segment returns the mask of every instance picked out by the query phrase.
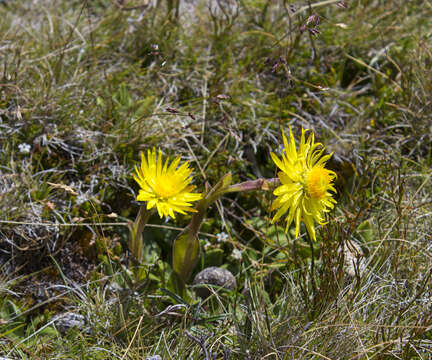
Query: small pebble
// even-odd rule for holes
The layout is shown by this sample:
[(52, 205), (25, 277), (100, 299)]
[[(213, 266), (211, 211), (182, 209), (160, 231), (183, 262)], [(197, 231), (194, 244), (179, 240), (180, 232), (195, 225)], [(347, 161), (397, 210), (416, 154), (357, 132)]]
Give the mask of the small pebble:
[[(353, 278), (356, 276), (356, 272), (357, 270), (362, 274), (366, 267), (366, 263), (364, 257), (364, 253), (362, 249), (358, 244), (354, 242), (349, 243), (344, 245), (344, 270), (346, 274)], [(358, 270), (357, 268), (358, 265)]]
[[(222, 287), (229, 290), (234, 290), (237, 285), (236, 280), (232, 273), (225, 269), (217, 267), (210, 267), (203, 270), (196, 275), (193, 282), (195, 292), (202, 298), (205, 298), (211, 295), (211, 291), (204, 285), (214, 285)], [(196, 286), (201, 284), (204, 286)]]
[(61, 314), (57, 316), (54, 322), (55, 325), (58, 330), (63, 334), (67, 332), (70, 328), (76, 327), (81, 331), (82, 331), (85, 325), (85, 317), (82, 315), (70, 312), (62, 314)]

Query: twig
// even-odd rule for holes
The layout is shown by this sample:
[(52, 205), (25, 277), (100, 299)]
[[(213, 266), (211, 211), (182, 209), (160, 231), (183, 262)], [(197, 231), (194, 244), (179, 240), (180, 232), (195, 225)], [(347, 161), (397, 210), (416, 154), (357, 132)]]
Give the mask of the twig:
[(212, 360), (211, 357), (211, 353), (210, 355), (205, 345), (204, 341), (197, 338), (191, 334), (187, 331), (185, 331), (186, 335), (195, 342), (199, 345), (200, 345), (204, 353), (205, 359), (206, 360)]

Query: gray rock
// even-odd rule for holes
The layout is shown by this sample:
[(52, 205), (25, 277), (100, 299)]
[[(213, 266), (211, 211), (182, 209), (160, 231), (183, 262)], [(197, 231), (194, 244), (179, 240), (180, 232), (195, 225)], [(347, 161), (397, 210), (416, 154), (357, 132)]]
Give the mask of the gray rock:
[(355, 242), (351, 241), (348, 243), (344, 244), (344, 270), (347, 275), (353, 278), (356, 276), (356, 271), (360, 272), (360, 276), (364, 271), (366, 266), (366, 261), (364, 257), (364, 253), (361, 247)]
[(84, 328), (85, 324), (85, 317), (82, 315), (70, 312), (66, 312), (68, 313), (61, 314), (57, 316), (54, 322), (55, 325), (58, 330), (63, 334), (67, 332), (70, 328), (77, 327), (81, 332)]
[(157, 355), (153, 355), (155, 356), (146, 357), (146, 360), (162, 360), (161, 356)]
[(205, 298), (211, 295), (211, 291), (209, 290), (207, 285), (213, 285), (217, 286), (222, 287), (229, 290), (234, 290), (237, 285), (235, 277), (228, 270), (217, 267), (209, 267), (198, 273), (195, 277), (193, 281), (194, 289), (198, 296)]

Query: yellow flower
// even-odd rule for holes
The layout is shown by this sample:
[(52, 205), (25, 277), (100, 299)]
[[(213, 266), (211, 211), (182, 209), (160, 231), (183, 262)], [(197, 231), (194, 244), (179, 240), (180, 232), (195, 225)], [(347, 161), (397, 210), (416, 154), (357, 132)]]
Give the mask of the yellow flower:
[(272, 205), (271, 210), (278, 209), (271, 222), (277, 221), (282, 215), (287, 214), (286, 219), (286, 232), (293, 221), (296, 223), (296, 237), (299, 237), (300, 227), (300, 222), (303, 221), (311, 239), (316, 240), (314, 221), (321, 225), (326, 224), (324, 214), (333, 209), (336, 202), (332, 196), (336, 191), (333, 185), (333, 181), (337, 175), (334, 172), (325, 168), (325, 164), (332, 154), (326, 155), (321, 157), (325, 149), (321, 143), (315, 143), (313, 132), (305, 141), (305, 134), (307, 130), (303, 128), (299, 147), (297, 151), (294, 136), (290, 127), (290, 139), (289, 143), (283, 133), (284, 149), (281, 160), (272, 152), (271, 157), (280, 170), (278, 176), (282, 184), (273, 191), (276, 198)]
[(191, 192), (195, 189), (195, 185), (189, 185), (192, 179), (191, 175), (192, 171), (187, 162), (178, 167), (180, 160), (180, 155), (168, 166), (168, 158), (163, 165), (162, 153), (159, 147), (158, 157), (155, 149), (147, 151), (147, 160), (142, 152), (141, 155), (141, 168), (135, 167), (136, 174), (132, 175), (141, 188), (137, 197), (137, 201), (143, 201), (147, 202), (147, 210), (156, 207), (160, 217), (169, 216), (175, 219), (175, 212), (183, 214), (187, 212), (197, 212), (192, 207), (191, 202), (196, 201), (202, 198), (202, 194)]

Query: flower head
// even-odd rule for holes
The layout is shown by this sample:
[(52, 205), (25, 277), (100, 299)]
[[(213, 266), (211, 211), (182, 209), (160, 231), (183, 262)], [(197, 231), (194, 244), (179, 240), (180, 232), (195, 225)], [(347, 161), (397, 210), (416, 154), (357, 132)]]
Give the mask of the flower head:
[(196, 201), (202, 198), (202, 194), (191, 192), (195, 189), (195, 185), (190, 185), (192, 170), (187, 162), (178, 167), (180, 160), (180, 156), (174, 159), (168, 167), (168, 159), (163, 163), (162, 153), (160, 148), (157, 155), (155, 149), (147, 151), (147, 160), (142, 152), (141, 155), (141, 164), (139, 168), (135, 166), (136, 174), (132, 175), (141, 188), (136, 200), (147, 202), (147, 210), (156, 207), (160, 217), (169, 216), (175, 219), (175, 212), (183, 214), (187, 212), (197, 212), (192, 207), (191, 202)]
[(272, 152), (271, 157), (280, 170), (278, 176), (281, 182), (281, 186), (277, 187), (274, 191), (276, 198), (272, 205), (271, 211), (278, 209), (272, 220), (274, 222), (278, 220), (282, 215), (286, 214), (286, 232), (293, 221), (296, 223), (296, 237), (299, 237), (300, 227), (300, 222), (303, 221), (311, 239), (316, 240), (314, 224), (315, 220), (320, 226), (326, 224), (324, 214), (334, 208), (336, 201), (332, 196), (336, 191), (333, 185), (333, 181), (337, 175), (334, 172), (325, 168), (326, 161), (330, 158), (332, 154), (322, 156), (325, 149), (322, 144), (314, 142), (314, 135), (312, 132), (307, 139), (304, 138), (307, 130), (303, 129), (299, 146), (296, 150), (295, 138), (290, 127), (290, 141), (288, 141), (283, 133), (284, 149), (281, 160)]

